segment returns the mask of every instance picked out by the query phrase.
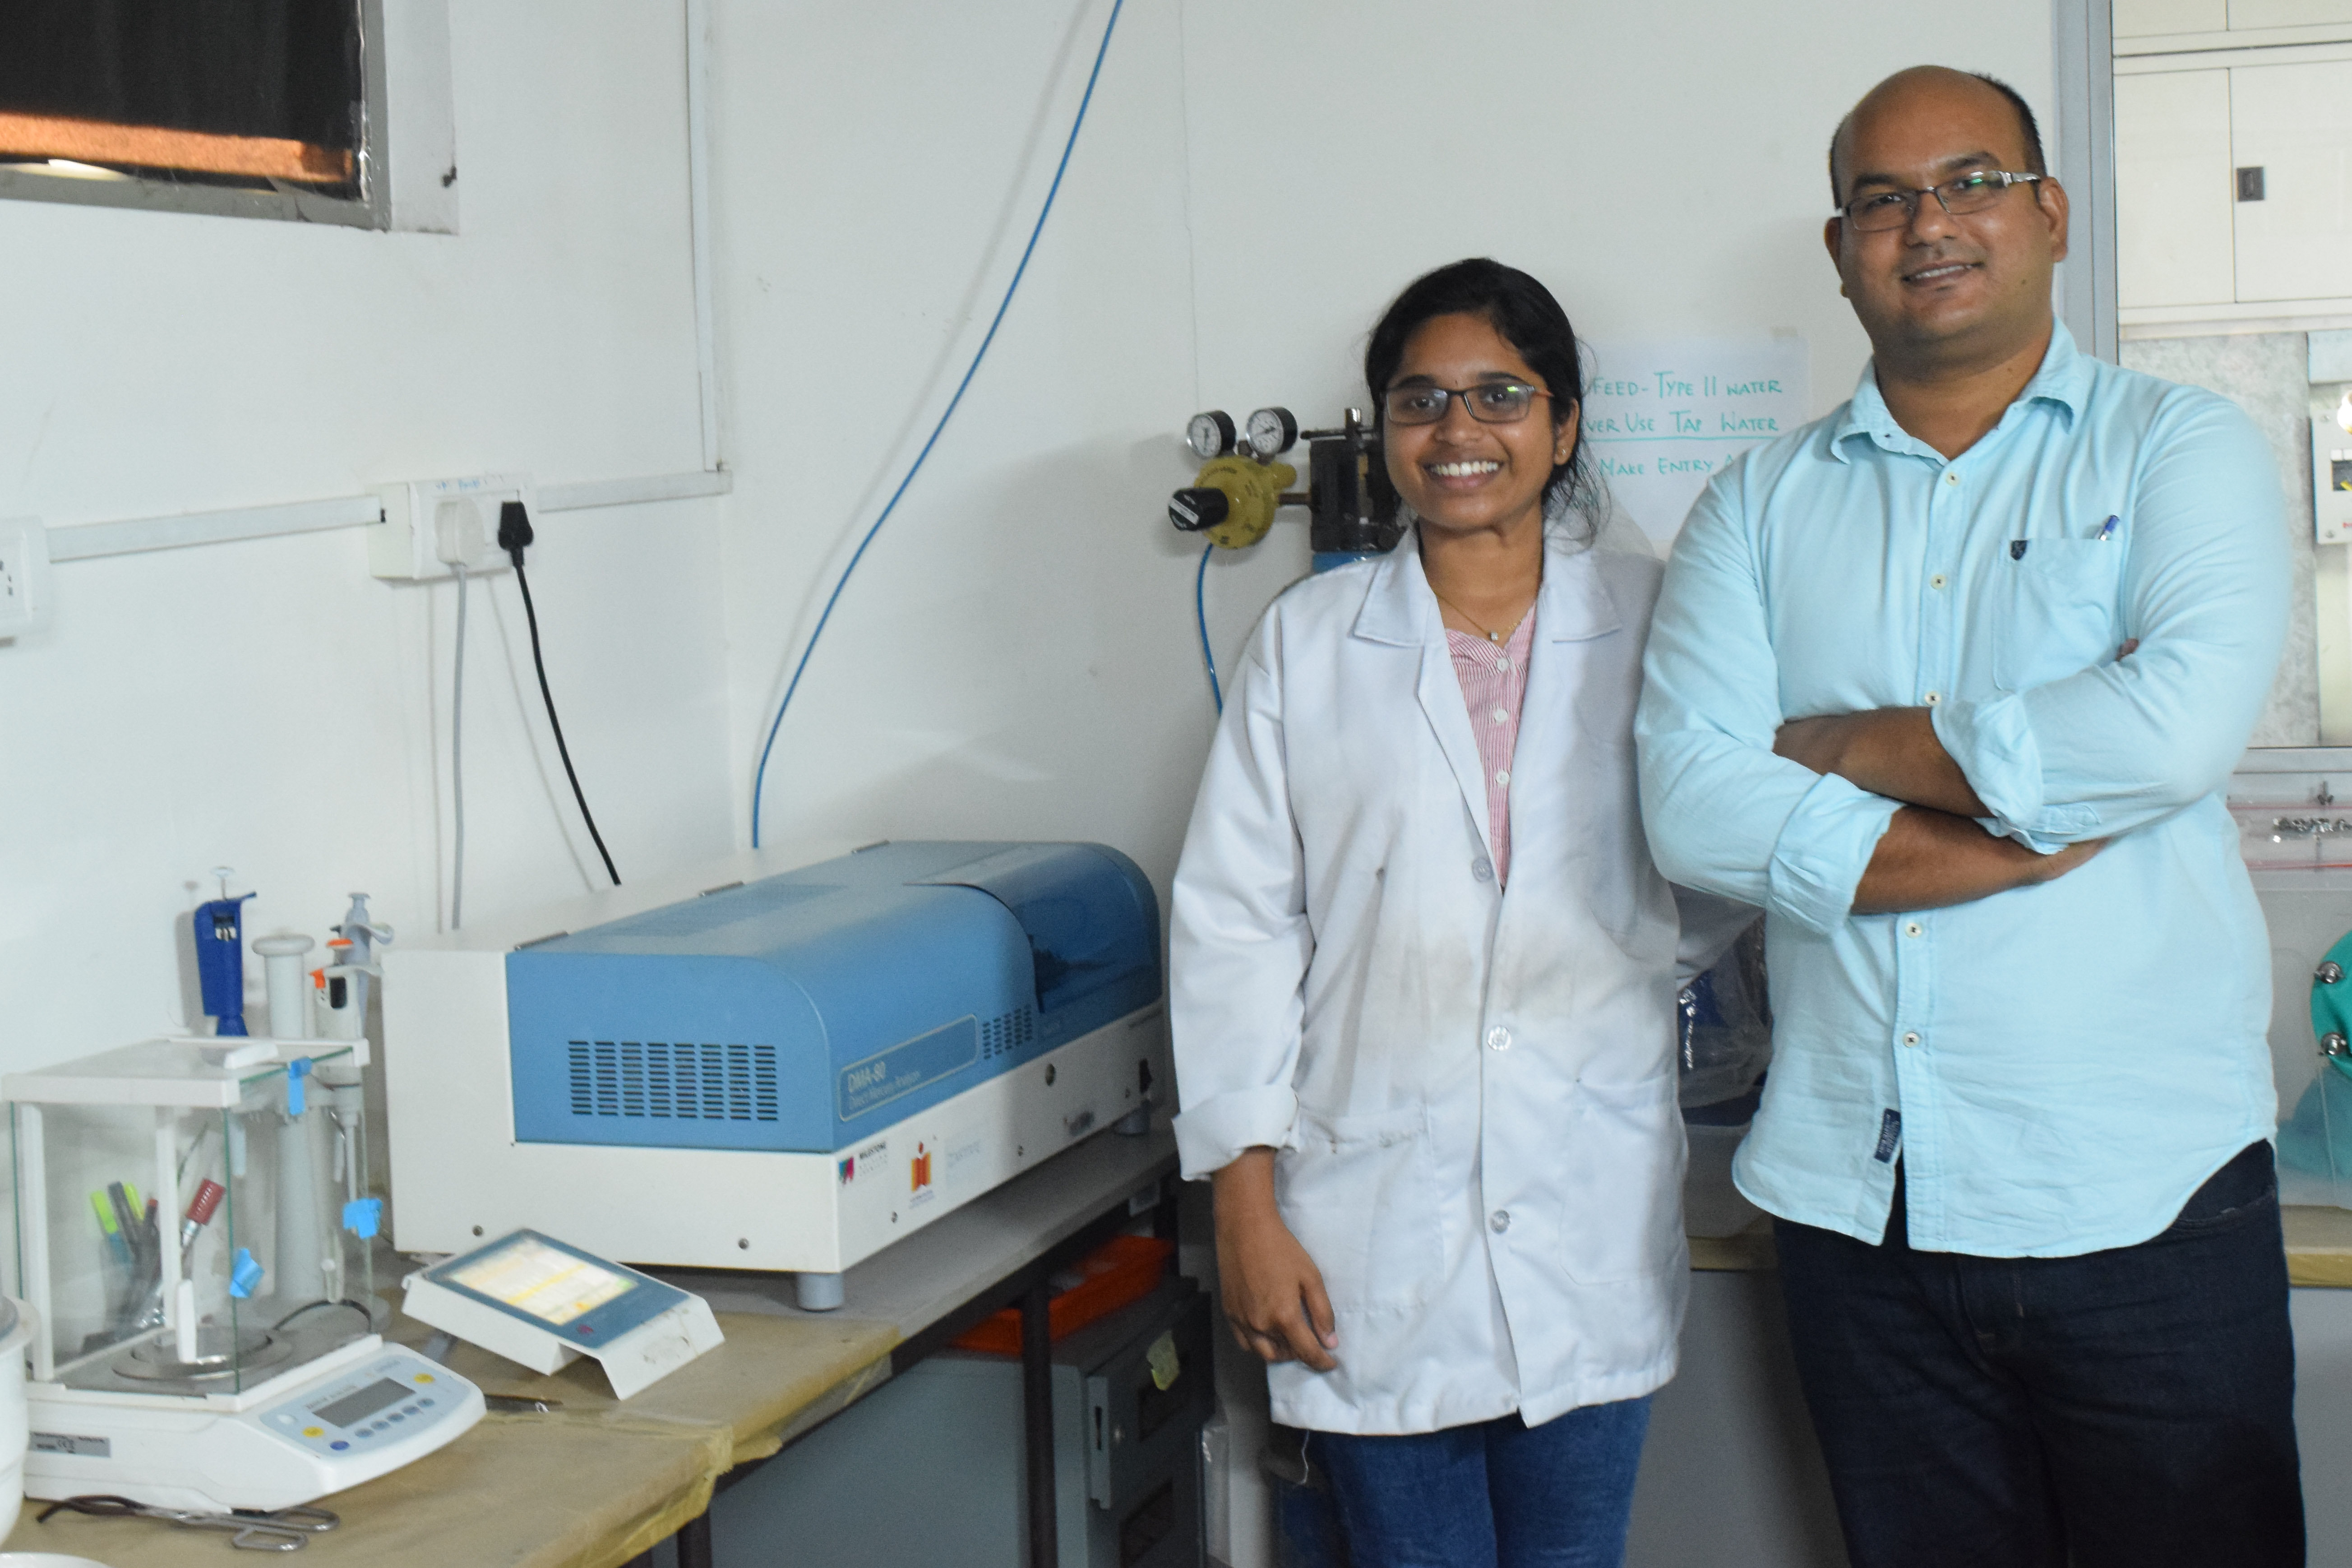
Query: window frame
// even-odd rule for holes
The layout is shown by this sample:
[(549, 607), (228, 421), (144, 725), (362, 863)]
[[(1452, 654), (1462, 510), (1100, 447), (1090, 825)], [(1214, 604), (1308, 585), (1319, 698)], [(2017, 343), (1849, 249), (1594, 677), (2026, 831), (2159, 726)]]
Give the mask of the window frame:
[(439, 0), (404, 0), (390, 18), (383, 0), (361, 0), (362, 132), (358, 151), (359, 195), (330, 196), (289, 185), (262, 190), (142, 177), (75, 177), (0, 163), (0, 199), (328, 225), (379, 230), (406, 229), (455, 233), (457, 226), (447, 10)]

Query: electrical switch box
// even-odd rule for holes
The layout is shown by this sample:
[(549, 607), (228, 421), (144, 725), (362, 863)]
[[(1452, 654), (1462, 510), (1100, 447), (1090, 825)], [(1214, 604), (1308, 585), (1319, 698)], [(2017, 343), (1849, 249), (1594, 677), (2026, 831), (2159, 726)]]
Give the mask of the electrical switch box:
[(403, 482), (370, 487), (383, 507), (382, 521), (368, 530), (370, 571), (377, 578), (392, 581), (426, 581), (450, 578), (459, 563), (472, 575), (508, 569), (510, 558), (495, 543), (501, 502), (518, 500), (535, 511), (535, 496), (528, 478), (512, 475), (492, 475), (457, 479)]
[(50, 563), (45, 526), (36, 519), (0, 519), (0, 639), (12, 638), (47, 626), (51, 610)]
[(2352, 437), (2339, 424), (2332, 410), (2326, 415), (2315, 412), (2311, 416), (2315, 541), (2319, 545), (2352, 543)]

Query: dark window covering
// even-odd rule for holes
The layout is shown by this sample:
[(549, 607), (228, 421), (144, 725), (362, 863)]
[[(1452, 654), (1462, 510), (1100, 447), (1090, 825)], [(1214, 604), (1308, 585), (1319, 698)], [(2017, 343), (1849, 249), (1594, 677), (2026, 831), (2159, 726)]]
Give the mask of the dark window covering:
[[(41, 156), (47, 121), (79, 122), (59, 156), (88, 156), (74, 150), (93, 145), (166, 149), (194, 170), (238, 173), (238, 153), (216, 138), (298, 144), (305, 176), (316, 180), (333, 171), (347, 180), (360, 140), (361, 39), (357, 0), (0, 0), (0, 155)], [(91, 137), (95, 125), (196, 133), (190, 137)]]

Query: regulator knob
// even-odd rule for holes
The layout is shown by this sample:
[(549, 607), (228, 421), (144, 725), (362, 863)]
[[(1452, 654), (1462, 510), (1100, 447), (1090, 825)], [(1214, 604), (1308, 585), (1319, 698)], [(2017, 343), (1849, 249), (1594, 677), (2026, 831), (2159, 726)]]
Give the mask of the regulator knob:
[(1231, 512), (1231, 500), (1223, 489), (1212, 487), (1182, 488), (1172, 494), (1168, 510), (1169, 519), (1176, 529), (1185, 531), (1202, 531), (1223, 522)]

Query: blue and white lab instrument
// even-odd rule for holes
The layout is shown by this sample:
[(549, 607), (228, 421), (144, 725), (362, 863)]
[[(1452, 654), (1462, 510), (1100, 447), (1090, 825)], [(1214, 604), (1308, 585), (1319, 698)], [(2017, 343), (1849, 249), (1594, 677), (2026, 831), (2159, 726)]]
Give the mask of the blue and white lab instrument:
[(1116, 1121), (1140, 1131), (1156, 1087), (1169, 1083), (1157, 897), (1132, 860), (1098, 844), (889, 843), (798, 869), (782, 870), (772, 853), (737, 857), (722, 884), (681, 898), (696, 880), (590, 895), (567, 910), (408, 944), (384, 955), (387, 1089), (397, 1246), (405, 1251), (461, 1252), (512, 1229), (533, 1227), (632, 1264), (795, 1271), (803, 1306), (837, 1306), (843, 1269)]

